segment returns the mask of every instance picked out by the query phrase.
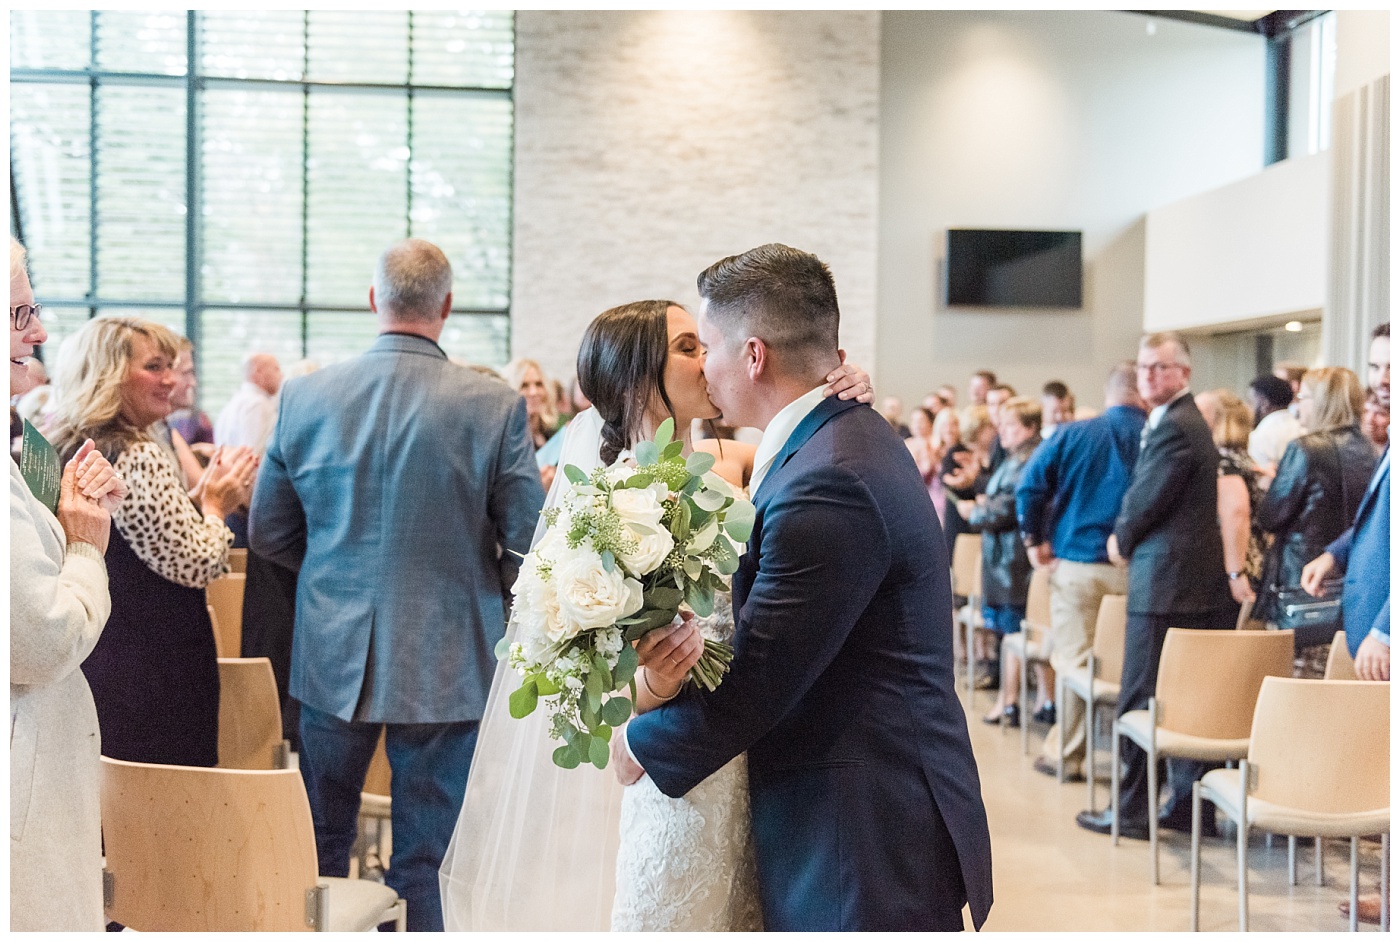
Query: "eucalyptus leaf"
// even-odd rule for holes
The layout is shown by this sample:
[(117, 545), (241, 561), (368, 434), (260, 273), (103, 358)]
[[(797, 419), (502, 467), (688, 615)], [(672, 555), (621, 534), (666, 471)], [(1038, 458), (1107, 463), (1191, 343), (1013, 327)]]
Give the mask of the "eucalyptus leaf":
[(534, 677), (536, 684), (539, 696), (550, 696), (559, 693), (560, 688), (544, 674), (538, 674)]
[(538, 693), (536, 685), (533, 680), (526, 680), (521, 687), (511, 694), (509, 698), (509, 710), (512, 717), (516, 719), (522, 719), (532, 713), (536, 707), (538, 699)]
[(694, 451), (686, 460), (686, 468), (693, 475), (702, 475), (711, 469), (714, 465), (716, 460), (714, 455), (703, 451)]
[(576, 768), (581, 764), (579, 756), (576, 750), (571, 745), (563, 745), (554, 750), (552, 756), (554, 764), (564, 769), (572, 769)]
[(509, 653), (509, 642), (507, 636), (503, 636), (496, 644), (494, 650), (494, 655), (498, 660), (505, 659)]
[(648, 487), (654, 482), (654, 478), (650, 474), (638, 473), (628, 478), (624, 485), (626, 488), (637, 489), (642, 489)]
[(613, 690), (615, 686), (612, 674), (605, 661), (602, 656), (595, 654), (592, 662), (593, 666), (593, 673), (600, 677), (601, 692), (607, 692)]
[(729, 507), (724, 517), (724, 527), (729, 536), (738, 542), (746, 543), (751, 535), (755, 521), (755, 509), (752, 503), (745, 500), (739, 500)]
[(594, 766), (601, 770), (607, 767), (609, 756), (609, 749), (608, 742), (602, 738), (594, 737), (591, 741), (589, 748), (589, 759)]
[(632, 716), (632, 703), (626, 696), (616, 696), (607, 701), (602, 707), (602, 719), (609, 727), (617, 727), (622, 725)]
[(564, 468), (565, 475), (571, 484), (587, 484), (589, 480), (589, 476), (576, 466), (568, 463)]
[(644, 466), (655, 464), (659, 459), (661, 451), (654, 442), (642, 441), (636, 444), (636, 459), (639, 465)]
[(711, 520), (693, 536), (687, 545), (686, 549), (688, 553), (698, 554), (706, 551), (715, 541), (719, 534), (719, 528), (715, 521)]
[(644, 603), (649, 609), (667, 610), (673, 614), (685, 596), (682, 591), (664, 586), (657, 586), (647, 591), (644, 595)]
[(615, 688), (619, 689), (631, 683), (637, 669), (639, 661), (637, 653), (631, 645), (627, 643), (619, 654), (618, 661), (613, 672)]
[(707, 617), (712, 614), (714, 605), (713, 593), (697, 584), (693, 584), (687, 594), (687, 603), (698, 617)]
[(729, 556), (722, 558), (718, 558), (713, 561), (716, 569), (721, 575), (730, 576), (739, 569), (739, 560), (737, 556)]
[(670, 524), (671, 533), (678, 540), (685, 539), (689, 534), (691, 526), (690, 504), (688, 500), (683, 500), (679, 503), (677, 511)]
[(705, 488), (728, 497), (732, 497), (734, 493), (732, 486), (721, 476), (711, 470), (702, 475), (702, 483)]
[(700, 560), (692, 557), (687, 557), (684, 562), (683, 567), (688, 578), (692, 580), (699, 580), (703, 571), (703, 565)]
[(669, 459), (673, 459), (678, 458), (683, 450), (683, 443), (679, 441), (673, 441), (665, 446), (662, 450), (662, 457)]
[(579, 700), (579, 708), (580, 718), (585, 725), (590, 728), (598, 725), (599, 717), (600, 701), (586, 694)]
[(604, 688), (603, 682), (601, 677), (596, 670), (590, 670), (585, 680), (585, 692), (594, 709), (598, 708)]
[(654, 441), (658, 448), (664, 448), (671, 444), (674, 434), (675, 424), (674, 419), (669, 417), (660, 423), (654, 437)]
[(616, 566), (615, 556), (611, 550), (603, 550), (601, 554), (601, 561), (605, 571), (610, 573), (614, 571)]
[(714, 513), (722, 508), (730, 498), (713, 490), (707, 488), (694, 494), (691, 498), (698, 509)]

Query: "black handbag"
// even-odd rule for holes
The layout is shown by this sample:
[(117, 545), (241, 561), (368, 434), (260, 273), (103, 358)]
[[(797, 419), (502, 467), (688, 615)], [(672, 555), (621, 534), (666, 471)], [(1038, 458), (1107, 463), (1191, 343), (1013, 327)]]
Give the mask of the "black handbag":
[[(1287, 587), (1277, 586), (1276, 621), (1279, 629), (1294, 631), (1295, 650), (1322, 644), (1330, 644), (1336, 632), (1342, 629), (1341, 606), (1343, 578), (1324, 579), (1320, 598), (1310, 595), (1300, 586)], [(1346, 479), (1339, 449), (1332, 442), (1337, 464), (1342, 498), (1343, 530), (1349, 525)]]

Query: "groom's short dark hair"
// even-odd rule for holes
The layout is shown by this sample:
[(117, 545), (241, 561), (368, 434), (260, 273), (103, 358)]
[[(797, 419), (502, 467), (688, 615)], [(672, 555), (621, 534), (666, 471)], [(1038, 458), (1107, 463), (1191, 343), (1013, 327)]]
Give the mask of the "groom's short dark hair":
[(839, 311), (833, 277), (828, 266), (816, 256), (781, 244), (771, 243), (719, 261), (702, 272), (696, 281), (700, 296), (706, 303), (706, 316), (717, 324), (728, 339), (756, 336), (774, 349), (803, 358), (810, 353), (832, 353), (838, 348)]

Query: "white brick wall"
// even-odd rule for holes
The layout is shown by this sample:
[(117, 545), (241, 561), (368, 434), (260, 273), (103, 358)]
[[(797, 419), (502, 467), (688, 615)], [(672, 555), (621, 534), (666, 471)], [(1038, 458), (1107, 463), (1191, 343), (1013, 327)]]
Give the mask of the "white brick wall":
[(841, 340), (853, 359), (874, 371), (880, 25), (876, 12), (522, 12), (517, 13), (515, 208), (512, 353), (539, 359), (561, 379), (571, 375), (579, 339), (587, 322), (606, 308), (633, 300), (668, 296), (694, 309), (696, 275), (721, 257), (776, 240), (816, 253), (832, 266), (843, 311)]

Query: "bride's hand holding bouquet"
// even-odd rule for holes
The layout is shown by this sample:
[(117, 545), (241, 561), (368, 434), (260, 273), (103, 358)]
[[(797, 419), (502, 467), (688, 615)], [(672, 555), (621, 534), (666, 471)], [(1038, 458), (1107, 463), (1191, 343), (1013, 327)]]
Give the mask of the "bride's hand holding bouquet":
[[(702, 618), (713, 611), (715, 592), (725, 590), (754, 524), (754, 506), (711, 470), (714, 457), (701, 451), (682, 458), (682, 442), (672, 439), (674, 424), (668, 418), (652, 440), (637, 444), (635, 462), (621, 460), (587, 475), (572, 465), (562, 468), (570, 484), (558, 506), (546, 512), (547, 533), (524, 559), (514, 590), (513, 620), (519, 630), (507, 656), (524, 680), (510, 698), (511, 715), (519, 719), (532, 713), (543, 696), (551, 707), (551, 736), (564, 742), (552, 755), (556, 764), (569, 769), (586, 762), (605, 769), (613, 728), (623, 725), (632, 714), (639, 657), (633, 645), (649, 633), (673, 623), (684, 606)], [(689, 678), (711, 690), (719, 684), (734, 653), (728, 645), (706, 639), (700, 659), (690, 670)]]

